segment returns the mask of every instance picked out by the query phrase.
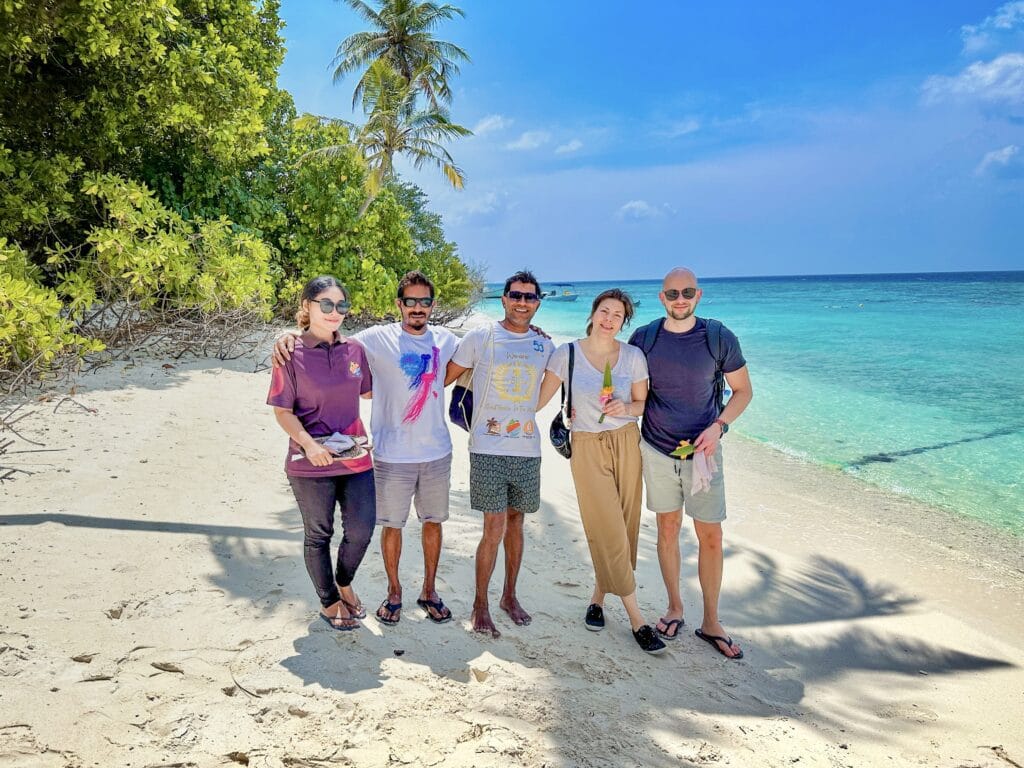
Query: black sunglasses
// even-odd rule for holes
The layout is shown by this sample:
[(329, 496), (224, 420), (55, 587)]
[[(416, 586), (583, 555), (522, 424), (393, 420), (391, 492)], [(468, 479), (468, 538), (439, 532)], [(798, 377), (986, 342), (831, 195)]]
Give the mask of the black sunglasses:
[(511, 290), (506, 293), (506, 296), (513, 301), (524, 301), (530, 303), (534, 303), (540, 301), (540, 296), (534, 292), (524, 292), (515, 290)]
[(415, 307), (417, 304), (425, 308), (430, 308), (433, 304), (435, 300), (431, 297), (423, 297), (419, 298), (407, 297), (399, 297), (399, 300), (405, 308), (410, 308)]
[(346, 299), (341, 300), (336, 303), (329, 299), (324, 298), (317, 301), (320, 309), (323, 314), (329, 314), (336, 309), (339, 314), (347, 314), (351, 307), (351, 303)]
[(688, 287), (681, 290), (671, 289), (664, 290), (663, 293), (666, 299), (673, 302), (681, 296), (686, 299), (692, 299), (696, 296), (697, 290), (691, 287)]

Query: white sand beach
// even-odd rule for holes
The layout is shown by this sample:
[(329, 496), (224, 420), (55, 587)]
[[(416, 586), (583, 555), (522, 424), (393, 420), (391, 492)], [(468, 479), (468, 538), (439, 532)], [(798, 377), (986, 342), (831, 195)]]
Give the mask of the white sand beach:
[[(535, 621), (521, 629), (496, 610), (501, 639), (480, 638), (469, 630), (474, 554), (481, 522), (469, 508), (466, 435), (454, 429), (453, 504), (437, 586), (457, 620), (437, 627), (414, 605), (422, 566), (416, 521), (407, 526), (402, 570), (406, 606), (399, 626), (384, 628), (370, 616), (357, 632), (335, 633), (317, 619), (317, 601), (303, 566), (299, 515), (281, 468), (286, 440), (264, 403), (270, 377), (252, 361), (136, 360), (81, 377), (72, 401), (58, 394), (32, 404), (18, 431), (56, 451), (8, 456), (33, 474), (0, 484), (0, 766), (640, 766), (1024, 766), (1024, 542), (869, 488), (837, 472), (812, 467), (731, 433), (725, 443), (729, 503), (723, 621), (745, 650), (744, 660), (730, 663), (691, 634), (700, 621), (693, 533), (683, 533), (687, 631), (657, 659), (639, 652), (620, 606), (608, 600), (609, 629), (597, 635), (582, 629), (592, 576), (567, 463), (545, 444), (541, 511), (529, 518), (520, 596)], [(638, 569), (640, 604), (652, 621), (665, 608), (652, 517), (645, 512)], [(384, 568), (374, 541), (354, 585), (370, 611), (385, 596)], [(491, 587), (494, 604), (502, 575), (500, 562)]]

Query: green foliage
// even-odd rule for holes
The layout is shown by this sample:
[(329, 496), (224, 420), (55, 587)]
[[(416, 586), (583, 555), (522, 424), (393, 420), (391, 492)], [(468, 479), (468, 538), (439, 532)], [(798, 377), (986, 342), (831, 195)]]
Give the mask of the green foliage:
[[(283, 51), (276, 0), (264, 0), (255, 9), (251, 0), (46, 0), (4, 0), (0, 5), (0, 52), (8, 65), (0, 84), (0, 144), (15, 154), (18, 178), (24, 173), (48, 195), (30, 211), (25, 204), (20, 218), (3, 209), (3, 231), (18, 240), (35, 259), (56, 239), (68, 242), (90, 223), (91, 213), (71, 174), (78, 170), (112, 173), (142, 180), (182, 211), (196, 188), (205, 188), (211, 179), (235, 176), (245, 164), (269, 151), (264, 129)], [(55, 207), (58, 221), (79, 218), (79, 230), (42, 227), (43, 209)], [(48, 167), (54, 183), (32, 169)], [(15, 189), (15, 198), (24, 197), (24, 190)]]
[(480, 278), (460, 259), (457, 245), (445, 238), (441, 216), (427, 209), (428, 200), (424, 192), (413, 183), (399, 182), (390, 187), (398, 202), (409, 214), (408, 224), (414, 244), (414, 260), (416, 267), (428, 275), (435, 284), (439, 304), (442, 309), (457, 313), (468, 309), (472, 300), (482, 291), (483, 284)]
[(88, 233), (86, 253), (77, 259), (61, 255), (50, 257), (72, 267), (63, 273), (58, 291), (69, 298), (69, 310), (80, 318), (98, 302), (109, 305), (120, 302), (148, 310), (156, 306), (198, 307), (208, 311), (247, 308), (268, 314), (274, 290), (270, 266), (271, 248), (250, 234), (233, 232), (230, 220), (188, 222), (165, 206), (143, 185), (109, 174), (90, 174), (85, 179), (84, 193), (95, 199), (103, 214), (102, 221)]
[(88, 352), (102, 350), (102, 344), (74, 333), (74, 325), (62, 312), (62, 303), (54, 291), (41, 286), (37, 281), (38, 269), (33, 266), (22, 249), (0, 237), (0, 370), (6, 371), (17, 370), (29, 364), (48, 365), (59, 355), (71, 351)]
[[(390, 310), (396, 290), (400, 266), (412, 262), (413, 244), (406, 222), (408, 215), (390, 192), (385, 191), (375, 199), (364, 215), (359, 216), (366, 200), (364, 188), (366, 164), (350, 141), (347, 127), (334, 121), (322, 121), (306, 115), (294, 124), (289, 156), (294, 164), (287, 177), (283, 199), (288, 225), (281, 241), (283, 270), (291, 280), (300, 284), (317, 275), (332, 274), (348, 286), (352, 294), (353, 313), (379, 317)], [(284, 308), (294, 308), (291, 283), (286, 283), (289, 287), (281, 297)]]
[(410, 0), (377, 0), (378, 11), (362, 0), (347, 0), (348, 4), (371, 26), (370, 30), (353, 34), (339, 45), (335, 59), (334, 81), (338, 81), (347, 74), (367, 67), (354, 89), (352, 105), (359, 102), (367, 85), (368, 69), (377, 61), (383, 62), (417, 90), (436, 108), (439, 102), (451, 103), (450, 77), (459, 73), (458, 61), (469, 61), (469, 55), (455, 44), (434, 38), (433, 30), (440, 22), (464, 15), (462, 10), (452, 5)]
[[(454, 307), (465, 306), (473, 280), (418, 189), (397, 184), (390, 163), (393, 152), (405, 152), (417, 163), (438, 163), (455, 183), (463, 177), (439, 142), (462, 134), (436, 102), (450, 97), (447, 80), (465, 54), (430, 36), (407, 43), (428, 46), (407, 61), (419, 65), (397, 81), (389, 70), (365, 94), (374, 116), (363, 129), (307, 116), (298, 120), (290, 95), (275, 86), (284, 51), (276, 0), (0, 0), (0, 53), (8, 64), (0, 85), (0, 368), (9, 371), (32, 363), (44, 366), (65, 352), (85, 352), (102, 346), (87, 334), (108, 336), (110, 318), (151, 316), (147, 312), (255, 310), (268, 317), (275, 306), (290, 316), (303, 283), (315, 274), (334, 274), (350, 288), (355, 312), (371, 319), (392, 313), (397, 280), (409, 268), (423, 268), (438, 285), (442, 300)], [(450, 6), (386, 0), (413, 29), (462, 13)], [(427, 109), (414, 108), (417, 92), (431, 101)], [(366, 160), (358, 145), (375, 148)]]

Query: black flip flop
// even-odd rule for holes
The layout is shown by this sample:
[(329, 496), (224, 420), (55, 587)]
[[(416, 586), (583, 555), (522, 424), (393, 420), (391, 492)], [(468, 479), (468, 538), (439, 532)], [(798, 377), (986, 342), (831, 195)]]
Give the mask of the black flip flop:
[(339, 631), (353, 631), (359, 627), (358, 623), (351, 625), (336, 624), (335, 622), (345, 620), (340, 617), (329, 617), (321, 612), (317, 615), (334, 630)]
[(400, 620), (400, 616), (386, 618), (381, 616), (379, 613), (380, 608), (384, 608), (389, 614), (393, 614), (402, 608), (402, 602), (392, 603), (385, 599), (378, 610), (374, 615), (378, 622), (390, 626), (397, 625)]
[[(428, 619), (437, 624), (443, 624), (452, 621), (453, 617), (450, 610), (445, 605), (442, 599), (435, 601), (421, 599), (417, 599), (417, 603), (425, 612)], [(447, 615), (442, 615), (440, 618), (432, 614), (430, 608), (440, 614), (447, 610)]]
[(734, 645), (731, 637), (711, 635), (703, 632), (699, 627), (695, 632), (696, 636), (712, 645), (719, 653), (728, 659), (733, 660), (743, 659), (743, 652), (741, 649), (735, 656), (729, 656), (724, 652), (718, 644), (718, 642), (724, 643), (731, 649)]
[[(685, 624), (684, 619), (668, 619), (662, 618), (659, 622), (665, 625), (665, 631), (656, 626), (655, 628), (659, 636), (665, 640), (672, 641), (676, 640), (679, 636), (681, 629)], [(675, 627), (672, 634), (667, 633)]]

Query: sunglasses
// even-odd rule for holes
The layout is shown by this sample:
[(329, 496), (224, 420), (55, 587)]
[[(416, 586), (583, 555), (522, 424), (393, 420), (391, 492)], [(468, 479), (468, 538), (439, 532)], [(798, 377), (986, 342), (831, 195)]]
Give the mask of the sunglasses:
[(434, 304), (434, 299), (430, 297), (415, 298), (411, 297), (401, 297), (398, 299), (404, 307), (409, 308), (415, 307), (417, 304), (424, 308), (429, 308)]
[(329, 299), (321, 299), (316, 302), (319, 306), (322, 313), (326, 315), (336, 310), (340, 314), (347, 314), (351, 307), (351, 303), (346, 299), (341, 300), (336, 303)]
[(524, 301), (530, 303), (535, 303), (540, 301), (540, 296), (534, 292), (524, 292), (515, 290), (511, 290), (506, 293), (506, 296), (513, 301)]
[(663, 291), (665, 298), (670, 301), (674, 301), (681, 296), (685, 299), (692, 299), (696, 296), (697, 290), (691, 287), (688, 287), (681, 290), (673, 289), (668, 289)]

